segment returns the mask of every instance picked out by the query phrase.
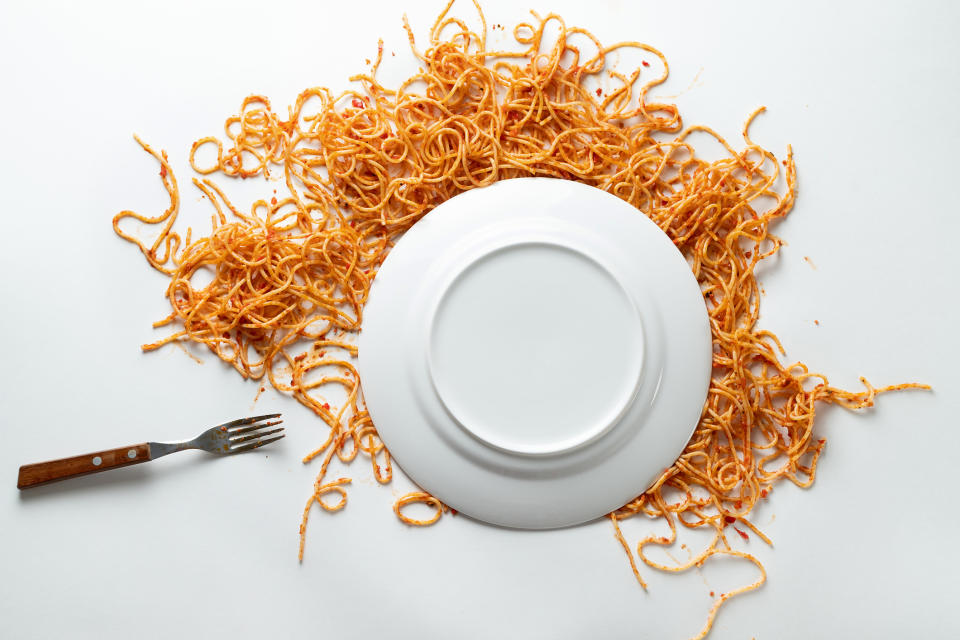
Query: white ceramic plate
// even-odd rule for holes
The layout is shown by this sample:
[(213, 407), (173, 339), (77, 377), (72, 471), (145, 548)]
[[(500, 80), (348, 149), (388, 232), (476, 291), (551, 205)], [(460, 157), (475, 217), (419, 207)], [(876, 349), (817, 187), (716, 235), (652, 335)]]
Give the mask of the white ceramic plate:
[(381, 437), (399, 465), (421, 487), (464, 514), (490, 523), (521, 528), (551, 528), (584, 522), (614, 510), (644, 491), (680, 454), (700, 417), (711, 372), (711, 336), (702, 294), (689, 266), (668, 238), (647, 216), (610, 194), (577, 182), (523, 177), (461, 194), (432, 210), (400, 239), (376, 275), (365, 310), (359, 345), (359, 366), (366, 402)]

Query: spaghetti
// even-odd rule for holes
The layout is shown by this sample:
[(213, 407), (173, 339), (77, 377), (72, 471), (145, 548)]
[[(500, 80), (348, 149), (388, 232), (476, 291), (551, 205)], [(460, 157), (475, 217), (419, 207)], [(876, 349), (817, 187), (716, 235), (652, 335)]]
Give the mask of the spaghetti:
[[(713, 334), (713, 374), (702, 417), (685, 451), (648, 491), (608, 516), (638, 581), (646, 588), (634, 558), (662, 571), (684, 571), (717, 555), (742, 557), (761, 569), (758, 581), (717, 598), (699, 638), (706, 635), (722, 602), (762, 585), (766, 576), (757, 558), (732, 548), (729, 531), (766, 538), (747, 517), (781, 478), (803, 487), (811, 486), (824, 444), (813, 432), (817, 404), (827, 402), (854, 409), (872, 406), (877, 393), (923, 385), (902, 385), (851, 392), (838, 389), (800, 363), (782, 364), (783, 349), (774, 334), (757, 328), (760, 291), (753, 269), (781, 247), (770, 226), (791, 210), (796, 192), (796, 169), (790, 148), (782, 162), (750, 139), (748, 128), (762, 107), (748, 117), (739, 150), (707, 126), (684, 127), (677, 106), (656, 101), (648, 94), (668, 77), (667, 59), (651, 46), (631, 41), (604, 47), (592, 34), (550, 14), (513, 28), (518, 51), (488, 50), (486, 22), (478, 4), (481, 28), (475, 32), (461, 19), (450, 15), (451, 0), (433, 25), (427, 49), (419, 50), (406, 19), (403, 23), (422, 70), (393, 89), (376, 80), (384, 49), (381, 41), (371, 72), (352, 77), (358, 87), (336, 95), (323, 87), (304, 90), (282, 119), (264, 96), (249, 96), (225, 125), (226, 141), (207, 136), (194, 143), (188, 159), (197, 174), (247, 178), (281, 172), (288, 192), (281, 200), (257, 200), (248, 214), (237, 209), (208, 177), (192, 181), (215, 206), (210, 235), (192, 241), (189, 229), (183, 239), (173, 230), (179, 206), (178, 187), (165, 155), (138, 141), (158, 161), (171, 206), (155, 218), (125, 211), (114, 217), (115, 232), (138, 245), (151, 265), (171, 277), (167, 292), (172, 312), (154, 326), (175, 325), (178, 330), (143, 350), (183, 341), (202, 343), (246, 378), (263, 379), (313, 410), (330, 427), (326, 440), (303, 460), (323, 459), (300, 526), (300, 558), (312, 504), (333, 512), (346, 506), (348, 478), (324, 480), (334, 457), (344, 464), (366, 455), (380, 484), (392, 480), (391, 460), (362, 402), (351, 337), (359, 329), (371, 280), (395, 240), (429, 210), (460, 192), (518, 176), (545, 176), (581, 181), (616, 195), (653, 219), (687, 258), (702, 288)], [(648, 547), (674, 544), (678, 525), (713, 530), (712, 543), (686, 564), (664, 565), (648, 556)], [(399, 499), (393, 509), (406, 524), (432, 525), (449, 509), (433, 496), (419, 491)], [(646, 537), (632, 550), (618, 523), (639, 514), (667, 521), (671, 535)], [(148, 245), (122, 230), (119, 223), (128, 216), (160, 228), (158, 237)], [(624, 49), (638, 50), (645, 60), (628, 74), (607, 67), (608, 55)], [(710, 162), (698, 156), (691, 140), (697, 134), (714, 138), (727, 152), (726, 158)], [(413, 502), (434, 508), (433, 517), (416, 521), (401, 511)], [(348, 399), (332, 408), (321, 393), (337, 385)], [(197, 156), (215, 149), (215, 163), (203, 167)], [(194, 284), (200, 271), (212, 276), (205, 285)], [(332, 493), (340, 498), (334, 505), (323, 500)], [(593, 88), (602, 79), (611, 89)]]

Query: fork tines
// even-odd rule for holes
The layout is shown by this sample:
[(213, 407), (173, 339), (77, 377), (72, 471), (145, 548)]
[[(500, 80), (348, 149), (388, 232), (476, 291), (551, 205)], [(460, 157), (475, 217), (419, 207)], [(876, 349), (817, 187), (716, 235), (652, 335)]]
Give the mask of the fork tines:
[(235, 427), (247, 425), (264, 420), (281, 417), (281, 413), (276, 413), (272, 414), (269, 414), (251, 417), (237, 419), (220, 425), (220, 427), (229, 429)]
[(282, 423), (282, 420), (271, 420), (275, 418), (279, 418), (281, 414), (277, 413), (235, 420), (221, 426), (226, 429), (229, 440), (229, 453), (238, 453), (252, 450), (281, 439), (285, 436), (283, 427), (270, 429)]

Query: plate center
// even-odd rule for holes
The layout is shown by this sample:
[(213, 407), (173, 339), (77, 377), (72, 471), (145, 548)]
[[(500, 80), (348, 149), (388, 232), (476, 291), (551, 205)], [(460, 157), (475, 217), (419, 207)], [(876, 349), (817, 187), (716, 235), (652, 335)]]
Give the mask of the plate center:
[(430, 339), (430, 375), (441, 401), (459, 425), (488, 446), (521, 454), (551, 454), (575, 448), (602, 434), (617, 421), (635, 397), (643, 361), (643, 329), (634, 303), (612, 273), (584, 253), (556, 244), (533, 242), (507, 246), (481, 256), (462, 270), (445, 290), (433, 317)]

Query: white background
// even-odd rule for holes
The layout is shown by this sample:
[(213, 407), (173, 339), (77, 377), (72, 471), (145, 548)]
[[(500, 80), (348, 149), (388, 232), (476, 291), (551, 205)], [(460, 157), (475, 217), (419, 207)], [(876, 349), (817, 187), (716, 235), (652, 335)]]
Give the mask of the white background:
[[(376, 487), (368, 467), (354, 467), (349, 507), (336, 515), (314, 512), (304, 564), (296, 562), (297, 526), (317, 466), (298, 462), (325, 434), (320, 423), (292, 400), (268, 392), (251, 408), (257, 386), (209, 357), (200, 367), (174, 347), (144, 356), (137, 347), (158, 337), (149, 324), (166, 313), (163, 277), (150, 271), (136, 249), (113, 235), (109, 219), (124, 207), (152, 213), (167, 206), (155, 164), (130, 138), (133, 131), (169, 151), (183, 191), (183, 217), (202, 227), (209, 206), (190, 185), (186, 156), (192, 139), (221, 132), (222, 122), (251, 91), (268, 94), (280, 110), (310, 84), (339, 88), (375, 54), (377, 36), (386, 38), (388, 73), (398, 77), (414, 70), (400, 25), (404, 2), (171, 2), (4, 3), (0, 11), (0, 194), (0, 335), (5, 336), (0, 369), (0, 469), (7, 485), (0, 492), (0, 635), (12, 638), (77, 637), (378, 637), (685, 638), (701, 629), (712, 591), (727, 591), (754, 578), (753, 568), (720, 562), (678, 577), (646, 571), (650, 592), (638, 588), (606, 521), (554, 532), (509, 532), (449, 516), (428, 530), (407, 529), (389, 509), (406, 484)], [(873, 411), (821, 410), (817, 429), (829, 442), (812, 491), (780, 485), (756, 521), (775, 540), (775, 551), (752, 540), (742, 547), (761, 556), (771, 577), (764, 588), (728, 603), (717, 619), (712, 638), (751, 638), (957, 636), (958, 512), (956, 508), (958, 293), (957, 119), (960, 6), (952, 3), (691, 3), (540, 0), (532, 8), (557, 12), (609, 42), (637, 38), (665, 52), (674, 72), (661, 94), (676, 94), (687, 123), (707, 123), (735, 140), (745, 115), (762, 103), (770, 108), (753, 129), (754, 139), (779, 153), (792, 141), (801, 178), (797, 207), (777, 231), (790, 243), (764, 273), (763, 324), (781, 335), (790, 359), (801, 359), (842, 385), (855, 386), (861, 373), (877, 385), (922, 379), (936, 391), (883, 396)], [(190, 436), (205, 426), (254, 411), (283, 410), (289, 438), (257, 454), (224, 460), (187, 452), (142, 466), (19, 493), (14, 480), (19, 464), (147, 440)], [(441, 5), (407, 2), (406, 12), (422, 37)], [(488, 21), (510, 25), (524, 16), (505, 2), (487, 2)], [(643, 526), (627, 530), (634, 542)]]

